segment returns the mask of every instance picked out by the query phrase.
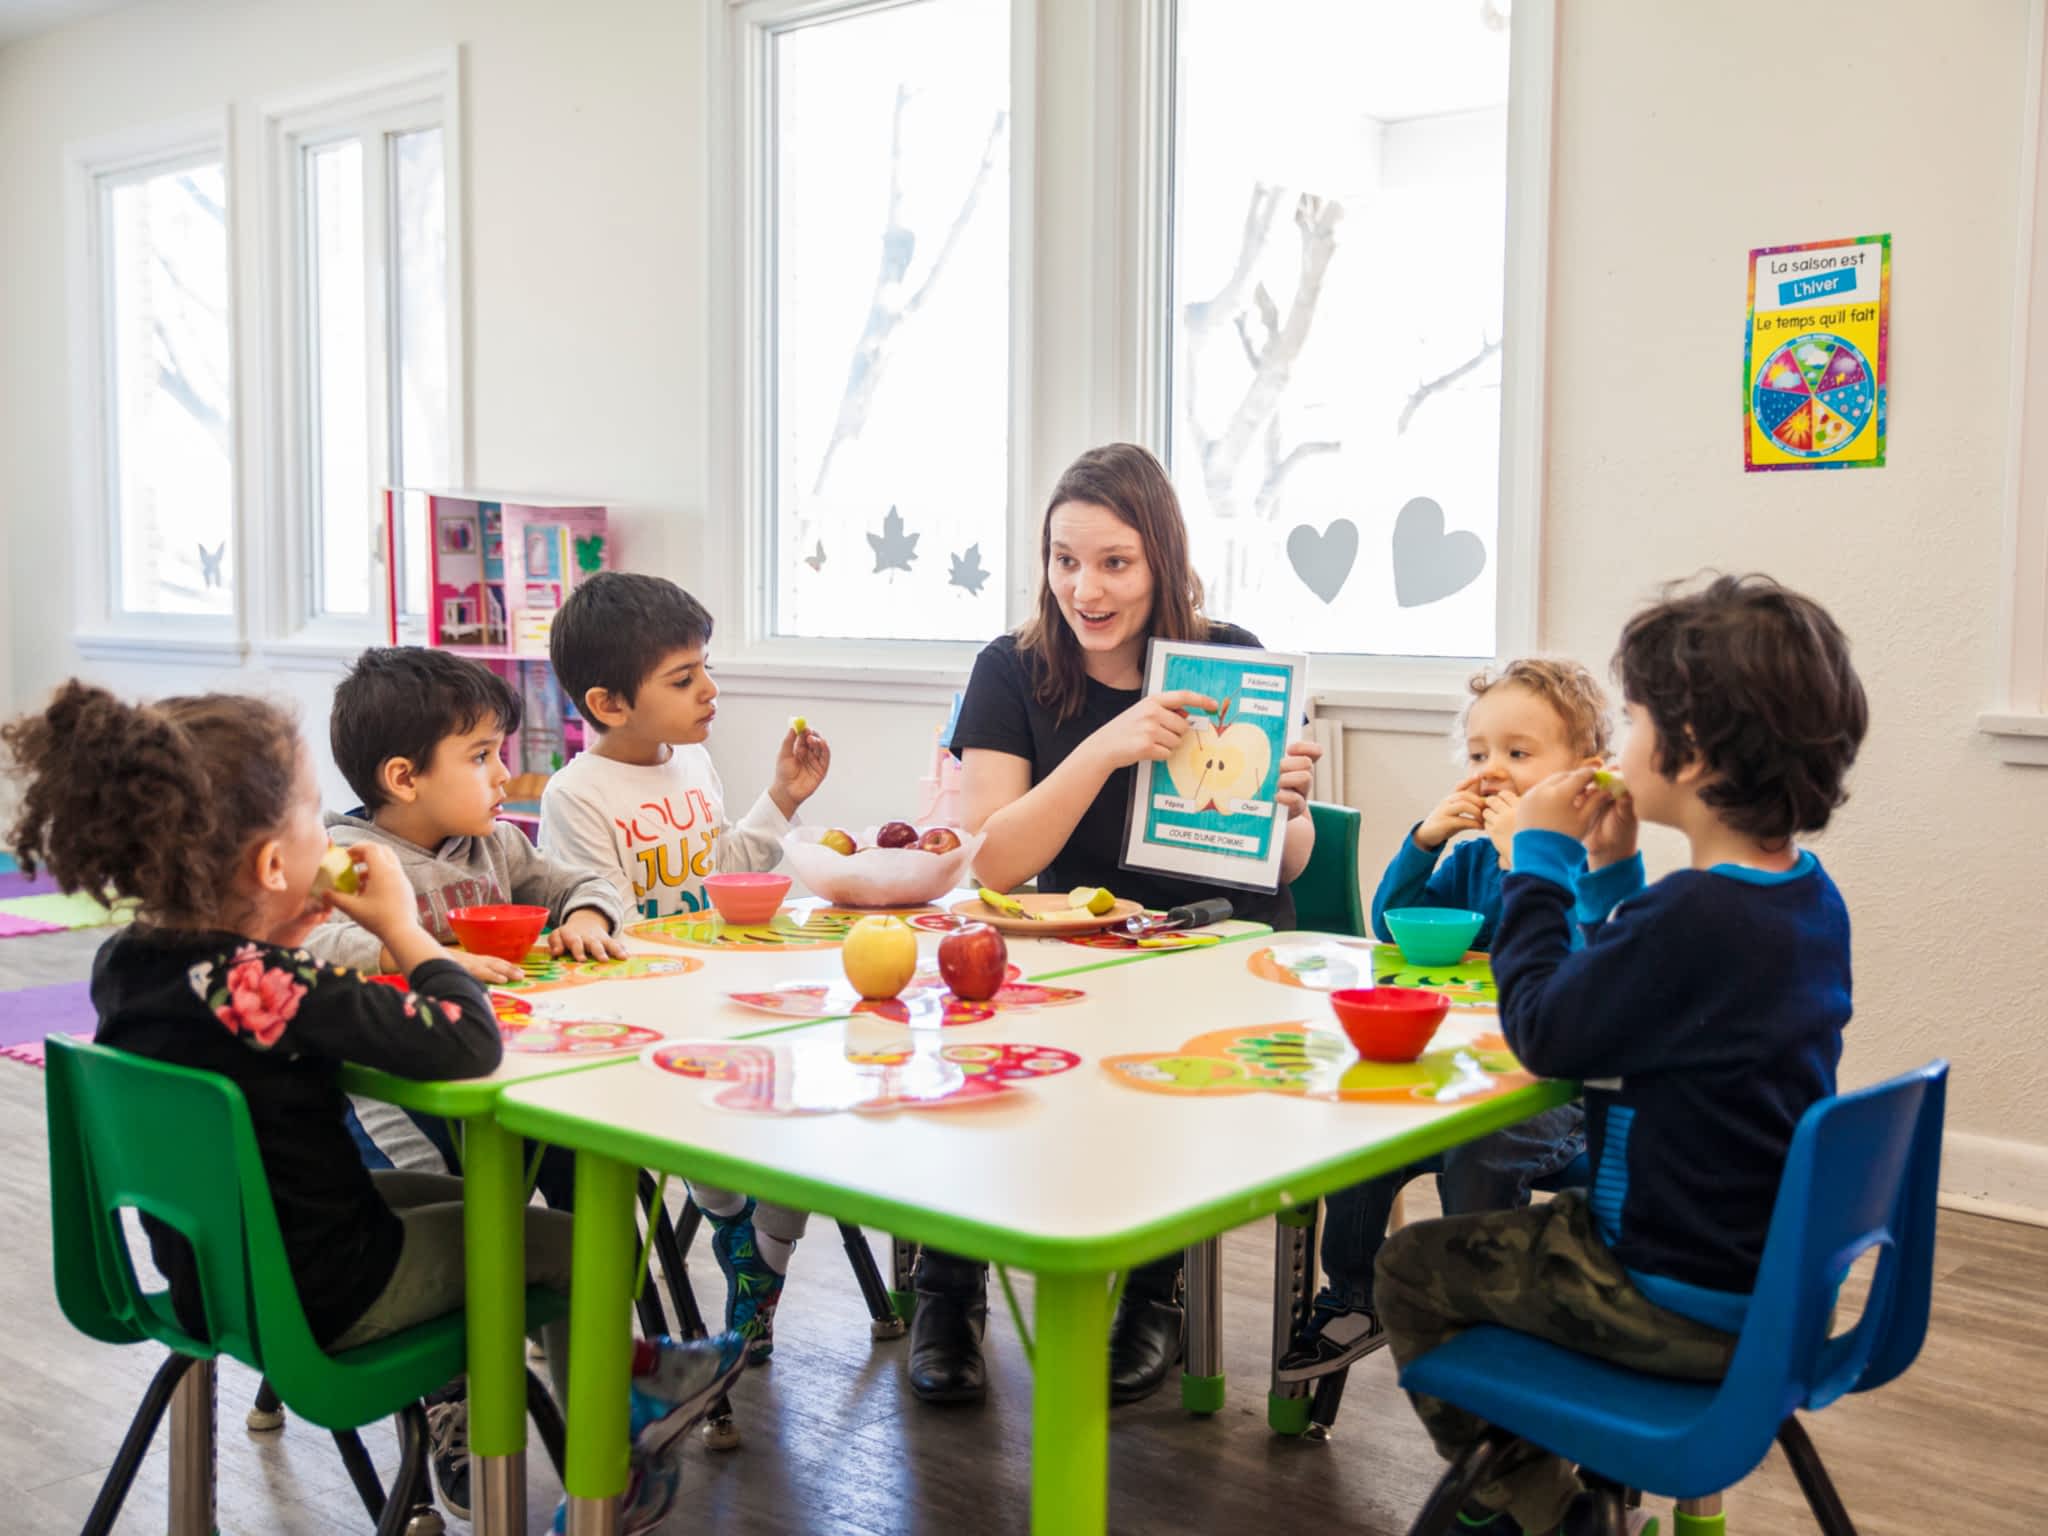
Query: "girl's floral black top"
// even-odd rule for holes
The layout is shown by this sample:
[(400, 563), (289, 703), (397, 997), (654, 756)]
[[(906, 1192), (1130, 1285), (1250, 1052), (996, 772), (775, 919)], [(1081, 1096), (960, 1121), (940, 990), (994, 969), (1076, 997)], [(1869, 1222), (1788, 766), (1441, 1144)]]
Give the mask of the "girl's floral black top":
[[(375, 1190), (347, 1124), (348, 1104), (337, 1078), (343, 1060), (422, 1080), (471, 1077), (490, 1072), (502, 1057), (501, 1035), (484, 991), (457, 963), (437, 959), (414, 969), (408, 992), (370, 981), (355, 970), (317, 963), (305, 950), (287, 950), (228, 933), (196, 933), (133, 926), (111, 938), (97, 954), (91, 986), (100, 1043), (231, 1078), (246, 1097), (285, 1245), (310, 1326), (323, 1344), (338, 1336), (374, 1302), (397, 1265), (403, 1226)], [(171, 1283), (174, 1304), (187, 1329), (205, 1336), (196, 1269), (184, 1238), (144, 1216), (155, 1261)]]

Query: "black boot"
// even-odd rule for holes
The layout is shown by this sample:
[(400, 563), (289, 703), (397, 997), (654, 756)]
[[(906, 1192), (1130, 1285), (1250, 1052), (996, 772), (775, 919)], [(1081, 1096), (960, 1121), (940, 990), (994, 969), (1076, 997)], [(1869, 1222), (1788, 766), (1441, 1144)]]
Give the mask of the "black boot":
[(1111, 1328), (1109, 1365), (1112, 1403), (1122, 1404), (1141, 1400), (1157, 1390), (1182, 1358), (1185, 1314), (1176, 1289), (1168, 1298), (1127, 1292), (1121, 1297)]
[(909, 1382), (916, 1397), (927, 1402), (980, 1402), (986, 1396), (986, 1373), (982, 1348), (987, 1312), (986, 1294), (918, 1290), (910, 1335)]

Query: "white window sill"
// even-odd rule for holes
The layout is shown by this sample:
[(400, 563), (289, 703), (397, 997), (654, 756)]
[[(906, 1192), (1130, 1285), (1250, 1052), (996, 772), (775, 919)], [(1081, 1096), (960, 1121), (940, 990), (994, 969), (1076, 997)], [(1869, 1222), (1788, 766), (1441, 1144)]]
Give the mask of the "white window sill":
[(714, 677), (721, 690), (737, 697), (792, 698), (818, 705), (828, 701), (950, 706), (954, 694), (965, 688), (968, 670), (942, 667), (817, 665), (777, 662), (719, 660), (713, 650)]
[(1985, 713), (1978, 717), (1978, 730), (1993, 738), (1994, 748), (2004, 762), (2017, 765), (2048, 766), (2048, 715), (2020, 713)]
[(1385, 733), (1448, 736), (1467, 700), (1465, 693), (1430, 689), (1355, 689), (1314, 691), (1313, 698), (1316, 718), (1336, 722), (1342, 729)]
[(246, 662), (249, 652), (248, 642), (233, 634), (190, 634), (167, 628), (155, 630), (75, 631), (72, 642), (82, 660), (181, 666), (204, 665), (239, 667)]
[(345, 640), (326, 638), (313, 638), (302, 636), (266, 641), (257, 650), (257, 662), (271, 670), (322, 673), (343, 670), (357, 658), (369, 645), (381, 642), (364, 639)]

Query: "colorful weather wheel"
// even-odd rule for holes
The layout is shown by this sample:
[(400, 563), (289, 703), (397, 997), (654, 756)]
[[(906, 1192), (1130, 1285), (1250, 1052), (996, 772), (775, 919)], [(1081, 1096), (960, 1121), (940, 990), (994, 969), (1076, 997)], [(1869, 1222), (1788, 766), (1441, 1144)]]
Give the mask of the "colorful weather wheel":
[(1770, 353), (1753, 382), (1752, 403), (1759, 428), (1784, 451), (1804, 458), (1823, 458), (1839, 452), (1859, 436), (1875, 411), (1875, 379), (1861, 351), (1836, 335), (1817, 331), (1800, 337)]

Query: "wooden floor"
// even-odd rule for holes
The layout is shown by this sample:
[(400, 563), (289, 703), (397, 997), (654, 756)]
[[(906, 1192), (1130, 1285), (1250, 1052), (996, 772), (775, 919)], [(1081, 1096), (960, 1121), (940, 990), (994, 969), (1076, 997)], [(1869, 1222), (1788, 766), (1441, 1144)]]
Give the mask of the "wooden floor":
[[(724, 1454), (687, 1441), (682, 1496), (666, 1530), (864, 1535), (1025, 1532), (1029, 1524), (1030, 1376), (998, 1294), (989, 1334), (993, 1393), (985, 1407), (942, 1409), (916, 1403), (902, 1381), (906, 1341), (875, 1343), (832, 1224), (821, 1220), (799, 1250), (778, 1320), (775, 1363), (749, 1374), (734, 1399), (746, 1443)], [(2048, 1379), (2048, 1230), (1945, 1213), (1930, 1335), (1917, 1365), (1890, 1389), (1844, 1401), (1808, 1422), (1863, 1536), (1941, 1536), (2026, 1530), (2037, 1502)], [(1227, 1407), (1212, 1420), (1186, 1418), (1173, 1388), (1113, 1415), (1110, 1530), (1120, 1533), (1299, 1531), (1400, 1536), (1436, 1476), (1432, 1454), (1380, 1354), (1355, 1371), (1333, 1443), (1318, 1447), (1272, 1437), (1264, 1423), (1272, 1233), (1252, 1228), (1225, 1241)], [(0, 1060), (0, 1214), (13, 1237), (0, 1266), (0, 1502), (6, 1530), (55, 1534), (80, 1526), (159, 1355), (98, 1345), (69, 1329), (51, 1296), (41, 1072)], [(240, 1533), (360, 1533), (370, 1529), (327, 1437), (301, 1422), (261, 1438), (241, 1428), (255, 1381), (233, 1364), (221, 1371), (220, 1529)], [(1747, 1536), (1814, 1531), (1790, 1472), (1776, 1453), (1728, 1499), (1731, 1531)], [(0, 942), (0, 987), (76, 978), (100, 935), (73, 934)], [(117, 1528), (126, 1534), (163, 1530), (165, 1454), (159, 1443)], [(530, 1530), (544, 1531), (560, 1489), (537, 1449), (532, 1455)], [(707, 1252), (691, 1273), (707, 1307), (723, 1297)], [(396, 1442), (382, 1429), (364, 1436), (388, 1474)], [(1411, 1187), (1411, 1215), (1427, 1213), (1426, 1184)]]

